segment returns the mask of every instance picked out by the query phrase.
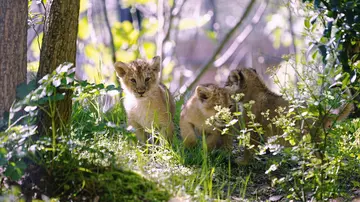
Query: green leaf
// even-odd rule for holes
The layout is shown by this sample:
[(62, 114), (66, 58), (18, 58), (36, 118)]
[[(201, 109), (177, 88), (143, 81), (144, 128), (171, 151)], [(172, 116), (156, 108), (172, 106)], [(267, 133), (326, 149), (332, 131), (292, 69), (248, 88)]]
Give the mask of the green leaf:
[(30, 92), (36, 88), (36, 82), (37, 81), (33, 80), (31, 81), (27, 84), (28, 83), (24, 82), (18, 85), (16, 91), (16, 98), (20, 100), (25, 98)]
[(4, 175), (10, 178), (15, 181), (20, 179), (21, 178), (23, 174), (23, 170), (19, 169), (21, 168), (16, 167), (16, 164), (14, 162), (10, 162), (9, 166), (7, 166), (5, 170)]
[(57, 94), (53, 97), (52, 98), (51, 100), (56, 101), (63, 100), (65, 96), (63, 95), (65, 94)]
[(52, 82), (52, 84), (56, 87), (60, 86), (61, 82), (60, 78), (55, 78)]
[(16, 167), (21, 168), (19, 169), (23, 170), (28, 166), (24, 163), (26, 162), (20, 161), (19, 161), (16, 163)]
[(304, 23), (305, 27), (309, 29), (310, 27), (310, 19), (308, 18), (307, 17), (304, 21)]
[(7, 163), (7, 162), (6, 158), (0, 157), (0, 166), (6, 165)]

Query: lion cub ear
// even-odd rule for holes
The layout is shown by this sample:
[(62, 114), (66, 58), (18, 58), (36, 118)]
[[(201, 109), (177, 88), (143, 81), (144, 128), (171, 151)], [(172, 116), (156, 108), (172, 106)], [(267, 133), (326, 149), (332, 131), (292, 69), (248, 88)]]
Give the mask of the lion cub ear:
[(201, 102), (203, 102), (209, 98), (210, 96), (211, 98), (211, 92), (207, 87), (199, 85), (200, 86), (197, 86), (195, 91), (197, 96), (198, 96)]
[(243, 83), (245, 78), (241, 71), (242, 70), (232, 70), (229, 75), (225, 84), (225, 89), (226, 89), (231, 93), (235, 93), (238, 88), (239, 88), (241, 83)]
[(114, 64), (115, 70), (116, 71), (118, 76), (120, 77), (124, 77), (127, 72), (129, 68), (127, 64), (123, 62), (119, 61)]
[(159, 72), (160, 71), (160, 67), (161, 63), (160, 56), (156, 56), (152, 59), (151, 64), (151, 70), (152, 68), (155, 72)]
[(230, 84), (231, 85), (239, 84), (238, 85), (245, 79), (245, 77), (241, 70), (233, 70), (232, 72), (231, 70), (228, 80)]

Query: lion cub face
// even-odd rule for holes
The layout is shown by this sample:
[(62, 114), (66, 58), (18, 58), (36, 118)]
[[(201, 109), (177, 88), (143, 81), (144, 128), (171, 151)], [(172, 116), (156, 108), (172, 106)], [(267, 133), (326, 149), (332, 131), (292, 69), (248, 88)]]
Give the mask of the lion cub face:
[(150, 63), (143, 59), (138, 59), (129, 63), (117, 62), (115, 64), (115, 69), (119, 77), (123, 88), (127, 91), (131, 93), (137, 98), (143, 98), (149, 96), (154, 88), (159, 85), (158, 76), (159, 78), (160, 64), (160, 56), (155, 56)]
[(231, 92), (232, 93), (246, 93), (249, 89), (249, 82), (252, 81), (257, 82), (261, 82), (258, 78), (256, 71), (253, 69), (237, 69), (231, 71), (225, 84), (225, 88)]
[[(208, 118), (215, 115), (217, 112), (217, 110), (215, 110), (215, 106), (220, 106), (223, 108), (230, 108), (232, 111), (234, 108), (234, 103), (232, 99), (228, 90), (224, 88), (218, 87), (217, 85), (212, 84), (208, 84), (204, 85), (198, 85), (195, 91), (195, 94), (198, 99), (200, 105), (200, 109), (204, 116)], [(218, 126), (222, 126), (223, 121), (221, 120), (216, 120), (215, 124)]]

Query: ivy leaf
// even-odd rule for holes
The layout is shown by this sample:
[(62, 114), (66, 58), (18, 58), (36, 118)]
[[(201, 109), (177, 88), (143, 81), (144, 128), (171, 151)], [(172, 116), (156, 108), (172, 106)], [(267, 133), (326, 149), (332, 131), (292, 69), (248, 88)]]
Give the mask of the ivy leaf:
[(36, 88), (36, 82), (37, 81), (33, 80), (31, 81), (27, 84), (28, 83), (24, 82), (18, 85), (16, 89), (16, 97), (20, 100), (24, 99), (30, 92)]
[(38, 106), (27, 106), (23, 109), (27, 112), (30, 112), (35, 110), (37, 107)]
[(55, 78), (52, 82), (52, 84), (56, 87), (60, 86), (61, 82), (61, 81), (59, 78)]
[(56, 101), (63, 100), (65, 96), (64, 94), (56, 94), (55, 96), (51, 97), (52, 102), (53, 101)]
[(10, 178), (15, 181), (20, 179), (21, 178), (23, 174), (23, 170), (26, 168), (26, 164), (25, 163), (20, 161), (21, 162), (14, 163), (16, 162), (10, 162), (9, 166), (7, 166), (5, 171), (4, 174), (6, 176)]

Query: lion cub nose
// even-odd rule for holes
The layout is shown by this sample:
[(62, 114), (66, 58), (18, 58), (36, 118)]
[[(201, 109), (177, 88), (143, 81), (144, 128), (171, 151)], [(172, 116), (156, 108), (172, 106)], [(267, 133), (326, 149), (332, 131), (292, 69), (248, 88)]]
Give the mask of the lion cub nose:
[(145, 90), (140, 90), (137, 92), (141, 95), (143, 95), (145, 92)]

